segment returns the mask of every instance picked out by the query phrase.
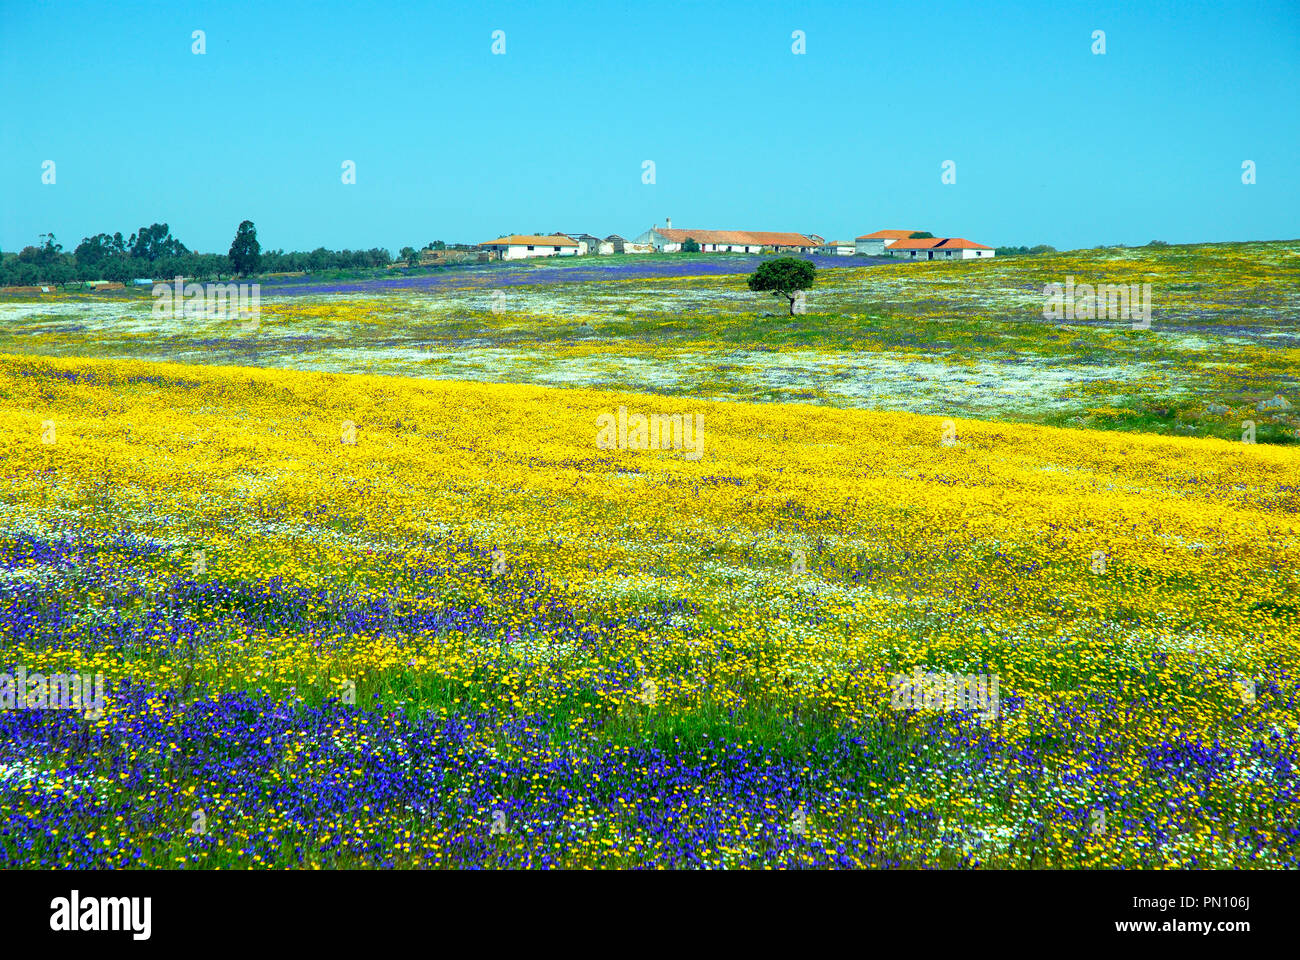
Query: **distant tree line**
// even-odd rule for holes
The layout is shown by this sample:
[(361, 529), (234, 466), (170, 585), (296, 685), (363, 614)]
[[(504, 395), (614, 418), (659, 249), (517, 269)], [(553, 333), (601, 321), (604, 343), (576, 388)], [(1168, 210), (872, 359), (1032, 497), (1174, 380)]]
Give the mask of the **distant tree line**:
[[(160, 222), (140, 229), (126, 238), (120, 233), (87, 236), (69, 253), (52, 233), (39, 235), (37, 244), (26, 247), (16, 253), (0, 253), (0, 286), (56, 285), (89, 281), (114, 281), (128, 283), (137, 279), (167, 279), (177, 276), (203, 281), (258, 274), (304, 271), (308, 273), (386, 267), (394, 261), (390, 251), (378, 247), (367, 250), (331, 250), (321, 247), (307, 253), (260, 249), (253, 222), (242, 221), (228, 254), (194, 252), (170, 233), (169, 225)], [(424, 250), (471, 249), (468, 245), (432, 241)], [(417, 255), (403, 258), (418, 263)]]
[(315, 273), (332, 270), (360, 269), (386, 266), (393, 262), (392, 254), (386, 249), (332, 251), (322, 247), (309, 252), (286, 252), (282, 250), (262, 252), (260, 273), (300, 272)]

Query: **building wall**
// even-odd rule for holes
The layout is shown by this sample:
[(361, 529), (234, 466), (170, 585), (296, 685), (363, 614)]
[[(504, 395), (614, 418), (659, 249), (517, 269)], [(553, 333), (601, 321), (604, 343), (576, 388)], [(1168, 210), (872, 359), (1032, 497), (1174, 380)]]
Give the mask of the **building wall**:
[[(726, 243), (707, 243), (698, 241), (702, 252), (762, 253), (766, 250), (779, 253), (814, 253), (818, 247), (810, 246), (787, 246), (766, 248), (758, 244)], [(682, 247), (682, 242), (670, 240), (652, 228), (626, 244), (626, 252), (649, 252), (653, 251), (666, 253), (679, 252)], [(634, 245), (640, 249), (634, 250)]]
[(508, 245), (502, 256), (505, 260), (552, 256), (570, 256), (577, 255), (578, 249), (574, 247), (558, 247), (547, 245), (534, 245), (533, 249), (529, 250), (526, 245)]
[[(653, 229), (644, 232), (625, 244), (625, 252), (646, 252), (663, 249), (664, 245), (670, 243), (665, 237)], [(634, 251), (632, 247), (644, 248), (644, 251), (640, 249)]]
[[(635, 243), (638, 247), (644, 244), (644, 250), (633, 250), (633, 242), (627, 243), (627, 252), (649, 252), (653, 251), (666, 253), (681, 252), (682, 242), (672, 241), (652, 228), (636, 238)], [(762, 248), (758, 245), (714, 243), (701, 243), (700, 248), (702, 252), (731, 252), (754, 253), (761, 252)]]
[[(885, 255), (907, 260), (931, 260), (987, 259), (995, 255), (995, 250), (956, 249), (948, 250), (938, 248), (936, 249), (923, 249), (887, 250)], [(933, 252), (933, 257), (928, 256)]]
[(877, 256), (881, 256), (885, 255), (885, 240), (881, 239), (875, 239), (871, 240), (855, 240), (855, 245), (856, 253), (861, 254)]
[(726, 252), (749, 253), (756, 253), (761, 252), (761, 247), (756, 245), (728, 244), (717, 244), (708, 243), (700, 245), (702, 252)]

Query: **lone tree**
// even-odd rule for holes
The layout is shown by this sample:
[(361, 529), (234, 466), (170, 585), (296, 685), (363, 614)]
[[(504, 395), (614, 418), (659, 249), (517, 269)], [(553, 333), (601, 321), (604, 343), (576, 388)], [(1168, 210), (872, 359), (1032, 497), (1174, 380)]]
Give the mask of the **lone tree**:
[(700, 253), (700, 244), (693, 238), (688, 237), (683, 243), (681, 249), (685, 253)]
[(232, 267), (237, 274), (246, 275), (256, 272), (260, 261), (260, 245), (256, 235), (255, 225), (249, 220), (244, 220), (239, 226), (228, 255)]
[(763, 262), (747, 281), (749, 289), (756, 292), (771, 292), (774, 297), (786, 297), (790, 305), (790, 315), (794, 315), (796, 301), (800, 292), (812, 287), (815, 280), (815, 267), (812, 262), (796, 258), (784, 257)]

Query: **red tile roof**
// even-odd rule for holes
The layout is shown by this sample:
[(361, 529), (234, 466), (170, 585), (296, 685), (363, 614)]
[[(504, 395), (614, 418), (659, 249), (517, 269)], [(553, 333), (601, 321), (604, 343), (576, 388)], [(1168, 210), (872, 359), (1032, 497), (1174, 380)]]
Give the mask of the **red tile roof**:
[(657, 228), (655, 231), (673, 242), (682, 242), (689, 238), (703, 244), (748, 245), (769, 246), (791, 246), (810, 247), (820, 245), (820, 241), (810, 236), (797, 233), (752, 231), (734, 231), (699, 229)]
[(900, 239), (888, 248), (892, 250), (905, 249), (928, 249), (936, 247), (942, 244), (943, 240), (939, 238), (931, 238), (927, 239)]
[(889, 249), (982, 249), (987, 250), (993, 248), (961, 238), (929, 238), (931, 239), (900, 240), (891, 245)]
[(859, 240), (886, 239), (905, 239), (910, 238), (913, 233), (922, 232), (914, 230), (901, 230), (885, 229), (855, 238)]

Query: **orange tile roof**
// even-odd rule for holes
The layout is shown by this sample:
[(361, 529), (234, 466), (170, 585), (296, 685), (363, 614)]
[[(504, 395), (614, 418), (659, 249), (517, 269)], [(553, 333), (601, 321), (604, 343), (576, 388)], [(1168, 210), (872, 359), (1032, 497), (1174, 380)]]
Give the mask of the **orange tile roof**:
[(987, 249), (994, 249), (962, 238), (929, 238), (931, 239), (900, 240), (890, 246), (889, 249)]
[(734, 231), (698, 229), (658, 228), (654, 231), (674, 242), (682, 242), (688, 239), (693, 239), (700, 243), (711, 244), (773, 246), (820, 246), (818, 241), (807, 235), (786, 232)]
[(577, 242), (566, 236), (560, 235), (545, 236), (529, 235), (512, 235), (483, 243), (478, 246), (510, 245), (578, 246)]
[(857, 237), (856, 240), (885, 239), (907, 239), (911, 237), (911, 234), (924, 231), (908, 230), (899, 230), (888, 229), (884, 230), (879, 230), (873, 233)]
[(900, 239), (888, 248), (892, 250), (903, 249), (930, 249), (938, 246), (943, 242), (941, 238), (931, 238), (927, 239)]

